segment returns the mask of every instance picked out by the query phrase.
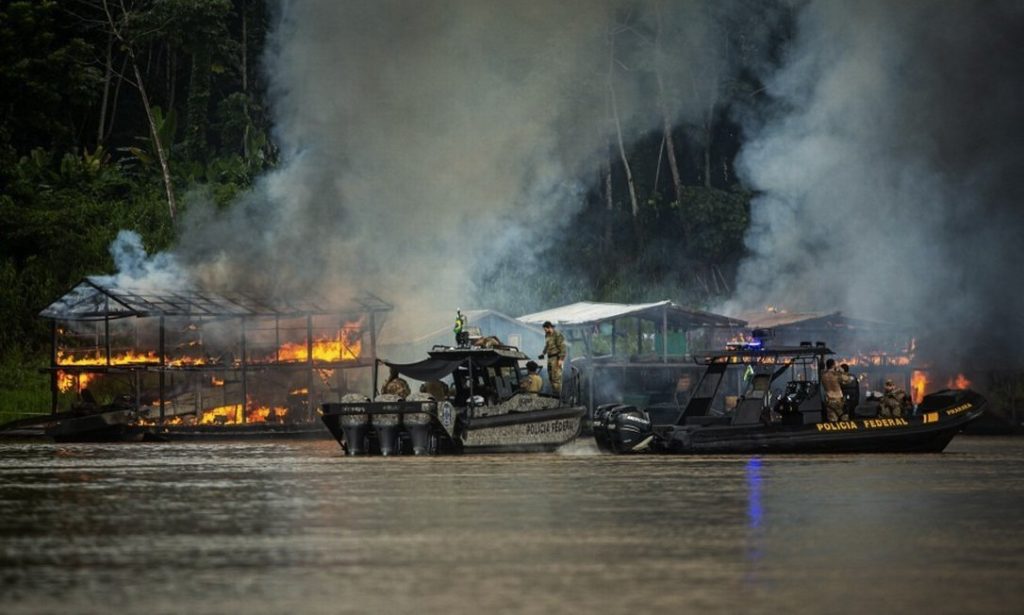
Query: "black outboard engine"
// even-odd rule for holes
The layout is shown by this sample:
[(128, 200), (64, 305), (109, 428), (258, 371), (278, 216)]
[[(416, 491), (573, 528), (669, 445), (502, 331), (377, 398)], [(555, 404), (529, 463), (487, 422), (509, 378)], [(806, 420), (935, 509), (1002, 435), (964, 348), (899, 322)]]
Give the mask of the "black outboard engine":
[(637, 451), (653, 437), (651, 422), (644, 413), (635, 407), (617, 404), (600, 405), (595, 412), (593, 422), (593, 430), (596, 442), (601, 451), (619, 454)]

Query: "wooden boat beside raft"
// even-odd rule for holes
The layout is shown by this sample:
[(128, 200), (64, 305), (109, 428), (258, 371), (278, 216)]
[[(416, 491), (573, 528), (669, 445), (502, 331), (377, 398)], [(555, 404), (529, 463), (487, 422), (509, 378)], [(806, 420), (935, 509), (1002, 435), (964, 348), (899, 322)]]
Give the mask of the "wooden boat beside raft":
[[(886, 453), (941, 452), (964, 426), (982, 415), (987, 401), (972, 390), (944, 390), (925, 396), (912, 416), (879, 417), (879, 400), (870, 398), (856, 408), (851, 420), (835, 422), (825, 421), (823, 392), (817, 377), (824, 368), (824, 358), (833, 352), (821, 345), (766, 349), (761, 347), (733, 347), (724, 351), (696, 356), (706, 367), (695, 394), (684, 408), (664, 407), (641, 408), (611, 404), (600, 407), (595, 414), (594, 435), (600, 449), (615, 453), (711, 454)], [(729, 366), (748, 366), (752, 372), (748, 389), (730, 414), (712, 412), (713, 402)], [(772, 386), (777, 382), (784, 382), (784, 388)]]

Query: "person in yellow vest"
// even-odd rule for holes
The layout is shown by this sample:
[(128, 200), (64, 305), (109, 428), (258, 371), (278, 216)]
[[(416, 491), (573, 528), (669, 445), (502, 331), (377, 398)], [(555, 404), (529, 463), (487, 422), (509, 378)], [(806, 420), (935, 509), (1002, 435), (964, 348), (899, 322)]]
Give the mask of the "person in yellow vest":
[(457, 347), (462, 348), (468, 347), (469, 343), (469, 333), (466, 329), (468, 319), (462, 314), (461, 309), (457, 309), (457, 313), (453, 329), (455, 335)]
[(531, 360), (526, 364), (527, 372), (526, 376), (520, 381), (519, 386), (520, 391), (525, 393), (536, 394), (540, 392), (543, 386), (543, 382), (540, 376), (538, 375), (539, 365), (535, 362)]
[(552, 390), (556, 394), (560, 394), (562, 381), (562, 364), (567, 356), (567, 350), (564, 336), (559, 332), (555, 330), (555, 326), (549, 320), (543, 323), (543, 329), (545, 333), (545, 344), (543, 352), (538, 358), (543, 358), (547, 357), (548, 365), (548, 375)]

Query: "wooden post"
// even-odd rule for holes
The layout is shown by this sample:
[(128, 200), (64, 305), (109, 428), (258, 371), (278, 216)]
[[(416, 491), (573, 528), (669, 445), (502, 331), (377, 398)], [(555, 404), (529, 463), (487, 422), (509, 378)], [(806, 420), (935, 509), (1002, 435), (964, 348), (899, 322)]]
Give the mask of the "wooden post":
[(58, 346), (58, 336), (57, 334), (58, 328), (56, 319), (51, 321), (51, 367), (50, 378), (51, 400), (51, 414), (56, 414), (58, 405), (58, 397), (59, 393), (58, 384), (58, 372), (56, 368), (58, 364), (57, 360)]
[(248, 399), (247, 374), (247, 365), (248, 363), (247, 350), (246, 320), (244, 316), (240, 318), (241, 348), (242, 359), (241, 364), (242, 406), (240, 423), (244, 424), (246, 421), (246, 416), (245, 412), (247, 407)]
[(668, 336), (668, 331), (667, 316), (668, 306), (664, 306), (662, 314), (662, 329), (663, 351), (663, 361), (667, 363), (668, 359), (668, 347), (669, 343)]
[(106, 353), (106, 364), (109, 368), (111, 364), (111, 354), (110, 331), (109, 306), (109, 297), (105, 301), (104, 326), (105, 351)]
[(160, 400), (159, 409), (160, 407), (159, 415), (160, 423), (163, 423), (165, 416), (165, 384), (166, 372), (165, 368), (166, 364), (165, 345), (165, 317), (161, 315), (159, 321), (159, 363), (160, 367), (159, 376), (159, 390)]
[(370, 342), (371, 358), (376, 359), (377, 355), (376, 348), (376, 330), (375, 313), (370, 311), (369, 318), (370, 338)]
[(312, 316), (311, 314), (307, 316), (307, 363), (311, 368), (313, 361), (313, 331)]

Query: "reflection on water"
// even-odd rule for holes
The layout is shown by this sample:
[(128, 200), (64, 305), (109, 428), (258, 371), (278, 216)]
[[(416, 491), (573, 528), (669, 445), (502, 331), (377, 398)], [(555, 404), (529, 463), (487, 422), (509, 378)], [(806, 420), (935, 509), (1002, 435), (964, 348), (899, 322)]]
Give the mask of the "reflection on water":
[(173, 612), (208, 613), (470, 612), (641, 612), (662, 609), (725, 612), (1016, 612), (1024, 600), (1020, 579), (1024, 549), (1024, 440), (958, 437), (945, 454), (813, 457), (616, 457), (595, 455), (578, 446), (567, 454), (446, 458), (345, 459), (334, 442), (239, 444), (70, 445), (0, 444), (0, 602), (3, 612)]

